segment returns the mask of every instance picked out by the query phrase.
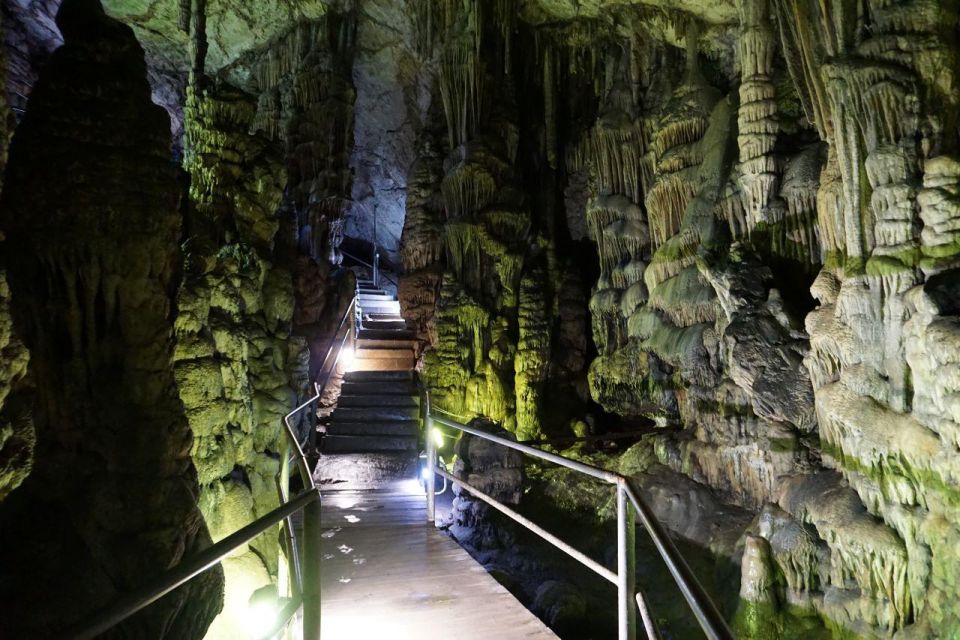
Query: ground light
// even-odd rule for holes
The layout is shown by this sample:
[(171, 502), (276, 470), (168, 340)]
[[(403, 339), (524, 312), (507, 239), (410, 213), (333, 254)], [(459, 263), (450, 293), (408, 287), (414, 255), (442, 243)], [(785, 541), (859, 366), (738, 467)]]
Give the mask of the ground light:
[(277, 589), (273, 584), (259, 589), (251, 595), (246, 613), (246, 625), (251, 640), (259, 640), (267, 637), (275, 628), (278, 622), (278, 617), (280, 606)]
[(356, 357), (355, 348), (353, 347), (346, 347), (341, 351), (339, 363), (344, 372), (351, 372), (354, 366)]

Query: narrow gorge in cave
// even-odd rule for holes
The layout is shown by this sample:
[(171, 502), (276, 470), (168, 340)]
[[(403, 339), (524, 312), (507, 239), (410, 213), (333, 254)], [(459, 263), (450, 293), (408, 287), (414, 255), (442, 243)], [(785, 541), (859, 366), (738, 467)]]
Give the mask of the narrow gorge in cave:
[(960, 0), (2, 0), (0, 123), (0, 640), (70, 639), (189, 640), (547, 639), (960, 640)]

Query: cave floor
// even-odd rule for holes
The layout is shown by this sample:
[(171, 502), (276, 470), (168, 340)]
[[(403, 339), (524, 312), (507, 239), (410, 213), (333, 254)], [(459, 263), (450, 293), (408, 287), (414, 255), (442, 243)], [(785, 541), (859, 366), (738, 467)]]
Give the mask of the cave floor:
[(418, 487), (399, 485), (388, 490), (361, 492), (330, 492), (323, 495), (322, 637), (337, 640), (384, 637), (395, 639), (424, 638), (426, 634), (451, 634), (461, 640), (485, 639), (556, 638), (555, 634), (518, 601), (454, 541), (426, 521), (425, 497)]

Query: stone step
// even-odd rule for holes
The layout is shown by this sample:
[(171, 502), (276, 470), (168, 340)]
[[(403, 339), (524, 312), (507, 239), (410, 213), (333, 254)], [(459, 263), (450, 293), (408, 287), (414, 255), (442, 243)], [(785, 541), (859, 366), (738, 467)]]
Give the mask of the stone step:
[(379, 452), (408, 451), (418, 451), (418, 440), (413, 437), (394, 437), (378, 435), (367, 436), (363, 435), (356, 436), (352, 435), (328, 435), (323, 438), (322, 445), (323, 453), (356, 453)]
[(400, 313), (400, 302), (389, 297), (384, 299), (378, 299), (360, 300), (359, 305), (364, 313)]
[(415, 360), (412, 354), (405, 358), (372, 358), (358, 359), (354, 360), (352, 367), (353, 371), (384, 371), (413, 370), (415, 366)]
[(365, 328), (358, 331), (358, 340), (364, 340), (368, 339), (375, 340), (383, 339), (388, 340), (414, 340), (416, 337), (414, 332), (408, 329), (390, 330)]
[(405, 321), (401, 314), (395, 314), (391, 313), (387, 314), (375, 313), (364, 313), (363, 315), (366, 320), (377, 322), (400, 322)]
[(415, 450), (399, 452), (321, 454), (314, 476), (321, 489), (338, 490), (374, 490), (388, 488), (398, 481), (407, 480), (416, 480), (418, 473), (418, 456)]
[(365, 407), (370, 408), (393, 407), (419, 407), (419, 396), (388, 395), (384, 394), (356, 395), (348, 395), (342, 394), (337, 403), (337, 407)]
[(389, 421), (385, 422), (342, 422), (332, 423), (325, 428), (328, 435), (366, 435), (373, 436), (377, 435), (410, 437), (415, 438), (419, 437), (420, 425), (419, 421)]
[(358, 296), (361, 307), (365, 306), (366, 303), (395, 302), (396, 300), (392, 295), (386, 292), (367, 292), (361, 291)]
[(366, 316), (379, 315), (391, 315), (399, 317), (403, 314), (400, 313), (400, 302), (379, 302), (375, 304), (366, 303), (360, 305), (360, 313)]
[(331, 415), (331, 423), (352, 422), (368, 421), (373, 422), (400, 421), (419, 421), (420, 411), (418, 406), (402, 407), (342, 407), (338, 406)]
[(357, 349), (402, 349), (413, 350), (417, 343), (415, 339), (383, 339), (359, 338), (356, 343)]
[(370, 348), (360, 347), (355, 350), (355, 357), (357, 360), (366, 359), (391, 359), (413, 357), (412, 349), (408, 348)]
[(362, 325), (362, 330), (383, 331), (407, 331), (407, 326), (405, 321), (386, 321), (368, 320), (364, 319)]
[(409, 370), (380, 370), (378, 371), (352, 371), (345, 374), (344, 378), (345, 382), (361, 382), (368, 383), (390, 381), (388, 382), (408, 381), (413, 382), (413, 372)]
[(412, 381), (402, 380), (395, 381), (387, 380), (370, 382), (354, 382), (346, 381), (342, 384), (341, 391), (342, 396), (361, 395), (376, 395), (380, 396), (387, 395), (407, 396), (418, 395), (418, 390)]

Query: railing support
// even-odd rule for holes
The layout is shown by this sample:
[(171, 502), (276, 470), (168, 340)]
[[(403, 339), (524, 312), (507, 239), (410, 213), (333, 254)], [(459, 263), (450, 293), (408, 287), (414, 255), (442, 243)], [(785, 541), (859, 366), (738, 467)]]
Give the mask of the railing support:
[(637, 621), (636, 592), (636, 538), (635, 515), (632, 504), (630, 503), (624, 483), (617, 483), (617, 507), (618, 583), (618, 640), (636, 640)]
[(307, 505), (304, 510), (304, 531), (303, 596), (303, 640), (320, 640), (321, 632), (321, 559), (322, 555), (321, 546), (322, 537), (321, 510), (321, 503), (319, 499)]
[(425, 485), (427, 500), (427, 522), (432, 525), (435, 523), (436, 481), (436, 459), (437, 455), (436, 444), (433, 434), (433, 420), (431, 414), (430, 398), (429, 394), (425, 394), (423, 402), (425, 403), (424, 420), (424, 430), (426, 442), (426, 452), (427, 476), (425, 479)]

